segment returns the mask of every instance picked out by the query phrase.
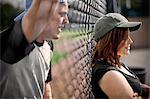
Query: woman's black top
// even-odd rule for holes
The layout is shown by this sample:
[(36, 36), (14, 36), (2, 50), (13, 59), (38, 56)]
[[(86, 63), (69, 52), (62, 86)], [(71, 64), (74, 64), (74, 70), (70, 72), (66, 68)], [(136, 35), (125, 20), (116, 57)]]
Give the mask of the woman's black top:
[(126, 74), (121, 71), (108, 63), (108, 62), (101, 60), (102, 61), (97, 61), (95, 65), (92, 69), (92, 77), (91, 81), (93, 94), (94, 94), (95, 98), (100, 98), (107, 99), (108, 97), (102, 90), (99, 86), (98, 81), (99, 83), (99, 81), (107, 71), (114, 70), (118, 71), (122, 74), (125, 76), (123, 77), (125, 77), (132, 88), (134, 92), (138, 93), (138, 95), (141, 95), (142, 91), (140, 84), (140, 82), (137, 76), (130, 70), (124, 65), (123, 65), (132, 75), (133, 73), (133, 76)]

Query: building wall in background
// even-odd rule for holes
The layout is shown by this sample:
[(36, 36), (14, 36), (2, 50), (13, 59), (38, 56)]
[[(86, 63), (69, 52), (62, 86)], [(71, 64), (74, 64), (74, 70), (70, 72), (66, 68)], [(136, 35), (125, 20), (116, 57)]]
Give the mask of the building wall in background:
[(133, 38), (134, 41), (133, 48), (150, 48), (150, 38), (149, 40), (150, 36), (150, 17), (128, 17), (129, 20), (134, 21), (138, 21), (142, 22), (142, 26), (141, 27), (138, 31), (134, 31), (136, 32), (131, 34)]

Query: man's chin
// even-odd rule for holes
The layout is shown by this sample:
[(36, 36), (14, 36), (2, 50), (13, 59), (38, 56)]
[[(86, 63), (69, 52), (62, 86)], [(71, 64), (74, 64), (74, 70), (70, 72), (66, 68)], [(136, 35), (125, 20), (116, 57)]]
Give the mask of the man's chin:
[(59, 33), (58, 35), (57, 35), (52, 39), (59, 39), (60, 37)]
[(53, 40), (51, 39), (56, 40), (60, 38), (60, 35), (56, 35), (54, 36), (54, 35), (48, 38), (45, 39), (49, 40)]

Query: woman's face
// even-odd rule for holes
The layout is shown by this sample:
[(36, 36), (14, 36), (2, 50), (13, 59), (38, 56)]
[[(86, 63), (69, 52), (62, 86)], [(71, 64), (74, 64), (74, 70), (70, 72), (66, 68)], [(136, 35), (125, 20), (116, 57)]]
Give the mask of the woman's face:
[(118, 47), (118, 50), (117, 55), (122, 56), (120, 57), (125, 56), (130, 54), (130, 47), (133, 42), (129, 34), (130, 34), (129, 31), (130, 30), (125, 31), (127, 32), (126, 39), (122, 40)]

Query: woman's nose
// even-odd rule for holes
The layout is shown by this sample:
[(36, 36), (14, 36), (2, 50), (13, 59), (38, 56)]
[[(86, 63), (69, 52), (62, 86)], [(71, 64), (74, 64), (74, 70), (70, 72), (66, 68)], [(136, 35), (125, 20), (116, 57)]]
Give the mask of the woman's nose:
[(131, 45), (133, 42), (133, 41), (131, 37), (129, 37), (129, 41), (128, 41)]

